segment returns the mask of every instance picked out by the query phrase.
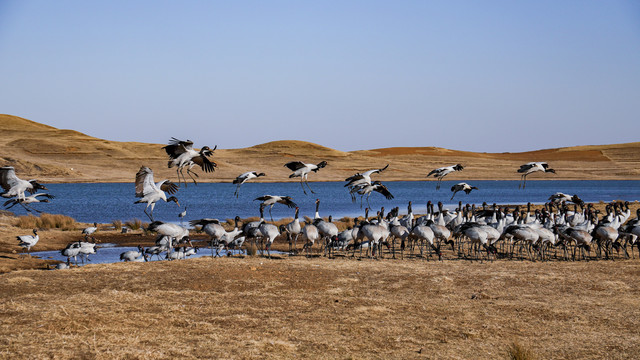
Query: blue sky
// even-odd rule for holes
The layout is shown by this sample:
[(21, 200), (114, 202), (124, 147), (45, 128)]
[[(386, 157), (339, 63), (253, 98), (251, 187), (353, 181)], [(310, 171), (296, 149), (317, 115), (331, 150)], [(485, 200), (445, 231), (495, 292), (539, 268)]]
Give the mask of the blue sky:
[(238, 148), (283, 139), (305, 140), (344, 151), (397, 146), (438, 146), (452, 149), (491, 152), (513, 152), (565, 146), (640, 141), (640, 3), (636, 1), (203, 1), (62, 1), (0, 0), (0, 113), (5, 113), (111, 140), (163, 143), (174, 137), (193, 140), (197, 146), (217, 144), (221, 148)]

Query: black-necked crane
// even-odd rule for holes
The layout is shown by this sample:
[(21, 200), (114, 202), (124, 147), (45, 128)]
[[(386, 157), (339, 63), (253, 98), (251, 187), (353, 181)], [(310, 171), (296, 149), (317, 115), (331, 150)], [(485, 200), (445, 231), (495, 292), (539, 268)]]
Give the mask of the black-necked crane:
[(303, 249), (307, 252), (307, 257), (311, 256), (314, 243), (320, 239), (320, 234), (316, 226), (312, 224), (306, 224), (302, 230), (302, 237), (305, 242)]
[(146, 255), (144, 249), (141, 245), (138, 245), (136, 250), (131, 250), (124, 252), (120, 254), (120, 259), (121, 261), (130, 262), (137, 262), (136, 260), (141, 257), (143, 257), (146, 261)]
[(37, 233), (37, 229), (33, 229), (33, 235), (27, 235), (17, 236), (17, 240), (19, 241), (19, 246), (27, 250), (27, 251), (30, 256), (30, 250), (39, 240), (39, 236)]
[(524, 189), (526, 185), (526, 177), (530, 174), (537, 172), (549, 172), (555, 174), (555, 170), (550, 168), (546, 162), (529, 162), (529, 163), (521, 165), (517, 172), (522, 174), (521, 177), (521, 183), (518, 187)]
[(293, 254), (297, 253), (297, 241), (300, 234), (302, 230), (302, 226), (299, 219), (299, 207), (295, 207), (295, 213), (294, 220), (289, 223), (285, 225), (285, 230), (287, 234), (287, 238), (289, 245), (289, 252)]
[(183, 219), (186, 217), (187, 213), (187, 205), (185, 205), (184, 210), (178, 214), (180, 221), (181, 226), (183, 223)]
[(459, 183), (451, 187), (451, 191), (453, 192), (451, 199), (452, 200), (457, 192), (462, 191), (463, 191), (467, 194), (468, 194), (473, 190), (478, 190), (478, 188), (476, 187), (463, 182), (464, 183)]
[[(136, 175), (135, 185), (136, 193), (136, 197), (142, 198), (134, 203), (147, 203), (144, 212), (153, 223), (153, 210), (157, 201), (162, 200), (166, 202), (174, 202), (180, 207), (178, 199), (174, 196), (167, 198), (166, 193), (173, 194), (178, 190), (178, 186), (166, 179), (156, 183), (154, 181), (153, 172), (149, 167), (142, 166)], [(146, 212), (148, 208), (150, 208), (150, 213)]]
[(235, 189), (234, 196), (238, 197), (238, 193), (241, 186), (243, 184), (248, 181), (262, 176), (266, 176), (266, 174), (264, 173), (259, 173), (255, 171), (250, 171), (239, 175), (233, 180), (233, 184), (237, 184), (236, 191)]
[(204, 231), (210, 238), (211, 256), (213, 257), (217, 256), (217, 251), (215, 256), (214, 253), (214, 247), (217, 247), (221, 238), (226, 234), (226, 230), (224, 228), (220, 223), (218, 219), (202, 218), (204, 219), (192, 220), (188, 223), (193, 227), (200, 225), (201, 227), (201, 231)]
[(388, 200), (395, 198), (390, 192), (386, 186), (379, 181), (374, 181), (374, 182), (361, 188), (357, 191), (361, 196), (361, 206), (362, 208), (363, 198), (366, 194), (366, 200), (369, 207), (371, 207), (369, 201), (369, 197), (373, 191), (375, 191), (381, 194)]
[(332, 217), (330, 214), (328, 221), (324, 221), (321, 217), (314, 220), (314, 224), (318, 230), (320, 235), (323, 240), (324, 238), (323, 247), (326, 255), (329, 250), (329, 258), (331, 256), (329, 244), (331, 240), (331, 238), (338, 235), (339, 231), (336, 225), (332, 221)]
[(327, 163), (325, 160), (317, 164), (312, 164), (304, 163), (300, 161), (293, 161), (285, 164), (284, 166), (290, 169), (293, 173), (288, 178), (301, 177), (300, 183), (302, 188), (305, 195), (307, 194), (304, 188), (303, 182), (305, 183), (311, 192), (311, 193), (315, 193), (310, 187), (308, 183), (308, 174), (311, 172), (317, 172), (322, 168), (326, 167)]
[(98, 230), (98, 226), (96, 222), (94, 222), (92, 226), (87, 227), (82, 230), (82, 236), (83, 234), (86, 241), (89, 238), (90, 236), (95, 243), (95, 237), (92, 235)]
[(271, 210), (276, 203), (279, 203), (288, 206), (289, 208), (293, 208), (297, 207), (296, 203), (295, 203), (290, 196), (264, 195), (253, 200), (261, 201), (264, 206), (269, 206), (269, 212), (272, 222), (273, 220)]
[(464, 167), (460, 164), (450, 166), (437, 168), (429, 172), (430, 173), (426, 176), (428, 177), (432, 175), (436, 178), (437, 178), (437, 183), (436, 190), (440, 189), (441, 182), (444, 177), (453, 172), (463, 170)]
[(366, 185), (370, 185), (372, 182), (371, 175), (375, 173), (380, 173), (388, 168), (389, 164), (388, 164), (382, 168), (369, 170), (362, 173), (357, 173), (345, 179), (348, 183), (343, 186), (348, 188), (353, 201), (355, 201), (355, 194), (362, 186)]
[(230, 250), (230, 246), (236, 239), (236, 237), (243, 233), (239, 227), (238, 223), (239, 225), (240, 219), (238, 215), (234, 219), (235, 225), (234, 229), (230, 231), (225, 231), (225, 233), (220, 237), (217, 249), (216, 250), (216, 256), (219, 256), (220, 251), (226, 248), (228, 252), (229, 248)]
[[(18, 198), (7, 200), (3, 205), (8, 209), (9, 209), (18, 204), (22, 206), (28, 212), (34, 211), (41, 214), (41, 211), (31, 207), (30, 204), (39, 203), (49, 203), (49, 199), (54, 199), (54, 196), (46, 193), (37, 193), (23, 198)], [(39, 198), (42, 197), (42, 199)]]
[(14, 167), (8, 166), (0, 167), (0, 184), (5, 192), (0, 193), (0, 196), (7, 198), (17, 197), (19, 199), (25, 200), (25, 191), (31, 194), (35, 193), (38, 190), (48, 190), (46, 187), (40, 184), (35, 180), (22, 180), (16, 176)]
[(560, 204), (564, 202), (571, 202), (582, 207), (584, 206), (584, 201), (581, 200), (577, 195), (573, 195), (573, 196), (559, 192), (552, 194), (548, 199), (548, 200), (555, 204)]
[(65, 247), (65, 249), (61, 250), (61, 254), (66, 257), (67, 257), (67, 263), (69, 266), (70, 262), (70, 259), (73, 257), (77, 266), (77, 257), (80, 253), (81, 247), (81, 242), (72, 242)]
[(198, 152), (193, 147), (193, 142), (189, 140), (183, 141), (172, 137), (169, 144), (163, 148), (170, 157), (168, 164), (168, 168), (177, 167), (176, 171), (178, 176), (179, 185), (181, 181), (180, 175), (182, 175), (186, 188), (187, 182), (183, 172), (186, 167), (187, 173), (197, 186), (197, 182), (193, 175), (197, 176), (199, 175), (191, 170), (197, 164), (204, 172), (213, 172), (217, 166), (216, 163), (208, 159), (216, 149), (217, 145), (212, 149), (207, 146), (202, 147)]
[(262, 235), (262, 241), (264, 244), (269, 258), (271, 258), (270, 252), (271, 246), (274, 241), (280, 234), (279, 227), (273, 224), (264, 222), (258, 227)]
[(185, 228), (176, 224), (170, 223), (166, 223), (159, 221), (155, 221), (148, 225), (148, 230), (156, 232), (160, 235), (168, 236), (169, 240), (167, 246), (168, 244), (168, 254), (170, 254), (173, 247), (173, 242), (183, 240), (189, 240), (189, 231)]

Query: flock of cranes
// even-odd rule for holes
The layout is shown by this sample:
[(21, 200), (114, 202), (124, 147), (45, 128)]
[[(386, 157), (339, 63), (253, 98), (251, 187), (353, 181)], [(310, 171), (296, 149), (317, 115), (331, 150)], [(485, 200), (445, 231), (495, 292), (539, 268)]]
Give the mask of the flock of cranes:
[[(365, 251), (372, 257), (382, 256), (385, 247), (394, 257), (414, 256), (443, 258), (442, 245), (450, 246), (453, 253), (459, 256), (477, 258), (484, 250), (487, 260), (499, 253), (510, 256), (526, 254), (531, 259), (548, 259), (551, 249), (561, 249), (563, 259), (584, 257), (595, 245), (598, 256), (611, 257), (613, 250), (623, 250), (628, 257), (627, 245), (640, 247), (636, 238), (640, 235), (640, 219), (631, 220), (628, 203), (612, 203), (607, 208), (607, 214), (599, 218), (599, 214), (575, 195), (553, 194), (543, 209), (532, 213), (530, 207), (525, 210), (483, 205), (480, 209), (460, 203), (456, 210), (450, 212), (439, 203), (437, 212), (433, 203), (427, 202), (427, 214), (419, 217), (414, 215), (411, 202), (407, 205), (407, 215), (400, 216), (398, 207), (385, 214), (383, 206), (372, 219), (368, 215), (370, 209), (369, 196), (376, 191), (388, 199), (393, 199), (393, 195), (381, 181), (371, 179), (373, 175), (383, 173), (387, 166), (355, 174), (345, 179), (348, 192), (353, 202), (360, 194), (360, 206), (366, 199), (365, 218), (356, 218), (353, 225), (341, 232), (330, 215), (327, 220), (319, 216), (320, 199), (316, 199), (315, 218), (302, 222), (299, 217), (299, 207), (289, 195), (265, 195), (253, 199), (259, 202), (260, 220), (241, 224), (240, 218), (236, 216), (234, 230), (227, 231), (217, 219), (204, 218), (189, 221), (190, 225), (207, 234), (212, 256), (218, 256), (222, 250), (240, 249), (247, 240), (270, 256), (271, 246), (276, 238), (285, 235), (291, 253), (303, 252), (311, 256), (314, 245), (319, 244), (321, 254), (331, 257), (336, 252)], [(174, 202), (180, 207), (176, 194), (181, 184), (187, 185), (186, 173), (196, 185), (198, 174), (192, 170), (197, 166), (206, 173), (215, 171), (217, 164), (209, 158), (217, 148), (202, 147), (199, 151), (193, 148), (193, 142), (172, 138), (167, 146), (163, 147), (169, 157), (168, 168), (176, 168), (178, 184), (166, 179), (156, 182), (152, 170), (143, 165), (135, 176), (135, 203), (146, 204), (144, 212), (151, 222), (146, 230), (158, 233), (157, 245), (121, 253), (122, 261), (148, 261), (152, 256), (166, 253), (166, 259), (181, 259), (197, 252), (190, 239), (188, 229), (180, 225), (154, 220), (153, 211), (157, 202)], [(1, 196), (8, 199), (3, 205), (10, 208), (19, 204), (29, 211), (37, 211), (29, 205), (54, 199), (53, 195), (36, 192), (47, 188), (34, 180), (25, 181), (17, 177), (13, 167), (0, 167)], [(90, 227), (83, 229), (84, 241), (71, 242), (61, 253), (69, 259), (86, 258), (96, 251), (94, 234), (99, 226), (95, 223)], [(308, 184), (308, 175), (328, 166), (326, 160), (316, 164), (293, 161), (283, 165), (292, 171), (289, 178), (300, 177), (300, 184), (304, 194), (315, 193)], [(521, 174), (520, 188), (525, 188), (527, 176), (535, 172), (556, 173), (544, 162), (532, 162), (523, 165), (516, 171)], [(271, 210), (278, 203), (295, 210), (293, 221), (279, 226), (273, 223)], [(447, 175), (465, 168), (460, 164), (433, 169), (427, 176), (437, 178), (436, 190)], [(262, 172), (247, 171), (232, 181), (236, 186), (233, 196), (238, 197), (241, 184), (266, 175)], [(19, 244), (29, 252), (39, 239), (36, 228), (31, 235), (18, 236)], [(468, 194), (478, 188), (463, 182), (453, 186), (451, 200), (460, 190)], [(271, 224), (264, 219), (264, 210), (268, 206)], [(181, 223), (186, 214), (186, 208), (180, 215)], [(568, 207), (571, 202), (575, 205), (573, 211)], [(298, 250), (299, 239), (304, 245)]]

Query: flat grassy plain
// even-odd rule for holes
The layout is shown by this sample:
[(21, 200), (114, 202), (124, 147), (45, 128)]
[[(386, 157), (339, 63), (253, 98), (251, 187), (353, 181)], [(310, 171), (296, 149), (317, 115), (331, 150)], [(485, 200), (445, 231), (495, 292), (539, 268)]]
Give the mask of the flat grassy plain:
[(21, 270), (0, 275), (0, 357), (8, 359), (25, 358), (114, 358), (137, 359), (162, 358), (448, 358), (485, 359), (508, 358), (510, 345), (516, 344), (541, 359), (636, 358), (640, 352), (640, 260), (563, 262), (498, 261), (481, 263), (462, 260), (431, 261), (419, 260), (356, 260), (348, 257), (332, 259), (282, 256), (271, 260), (259, 257), (235, 258), (201, 258), (182, 261), (92, 265), (61, 271)]

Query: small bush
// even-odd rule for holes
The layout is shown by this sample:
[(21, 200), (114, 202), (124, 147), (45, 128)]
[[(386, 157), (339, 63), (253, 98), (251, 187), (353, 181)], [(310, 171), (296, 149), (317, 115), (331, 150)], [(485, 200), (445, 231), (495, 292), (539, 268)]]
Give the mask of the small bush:
[(121, 220), (112, 220), (112, 224), (115, 230), (119, 231), (123, 228), (122, 227), (123, 224)]
[(57, 214), (50, 214), (44, 213), (37, 217), (32, 215), (20, 216), (16, 221), (16, 226), (22, 228), (30, 228), (51, 229), (72, 230), (76, 230), (76, 221), (72, 218), (68, 216)]
[(128, 221), (124, 223), (129, 229), (134, 230), (139, 230), (141, 229), (143, 225), (141, 220), (139, 219), (133, 219)]
[(258, 250), (255, 244), (253, 243), (251, 243), (246, 246), (246, 254), (249, 256), (256, 256)]
[(507, 358), (513, 360), (531, 360), (536, 359), (533, 352), (517, 342), (513, 342), (507, 349)]

